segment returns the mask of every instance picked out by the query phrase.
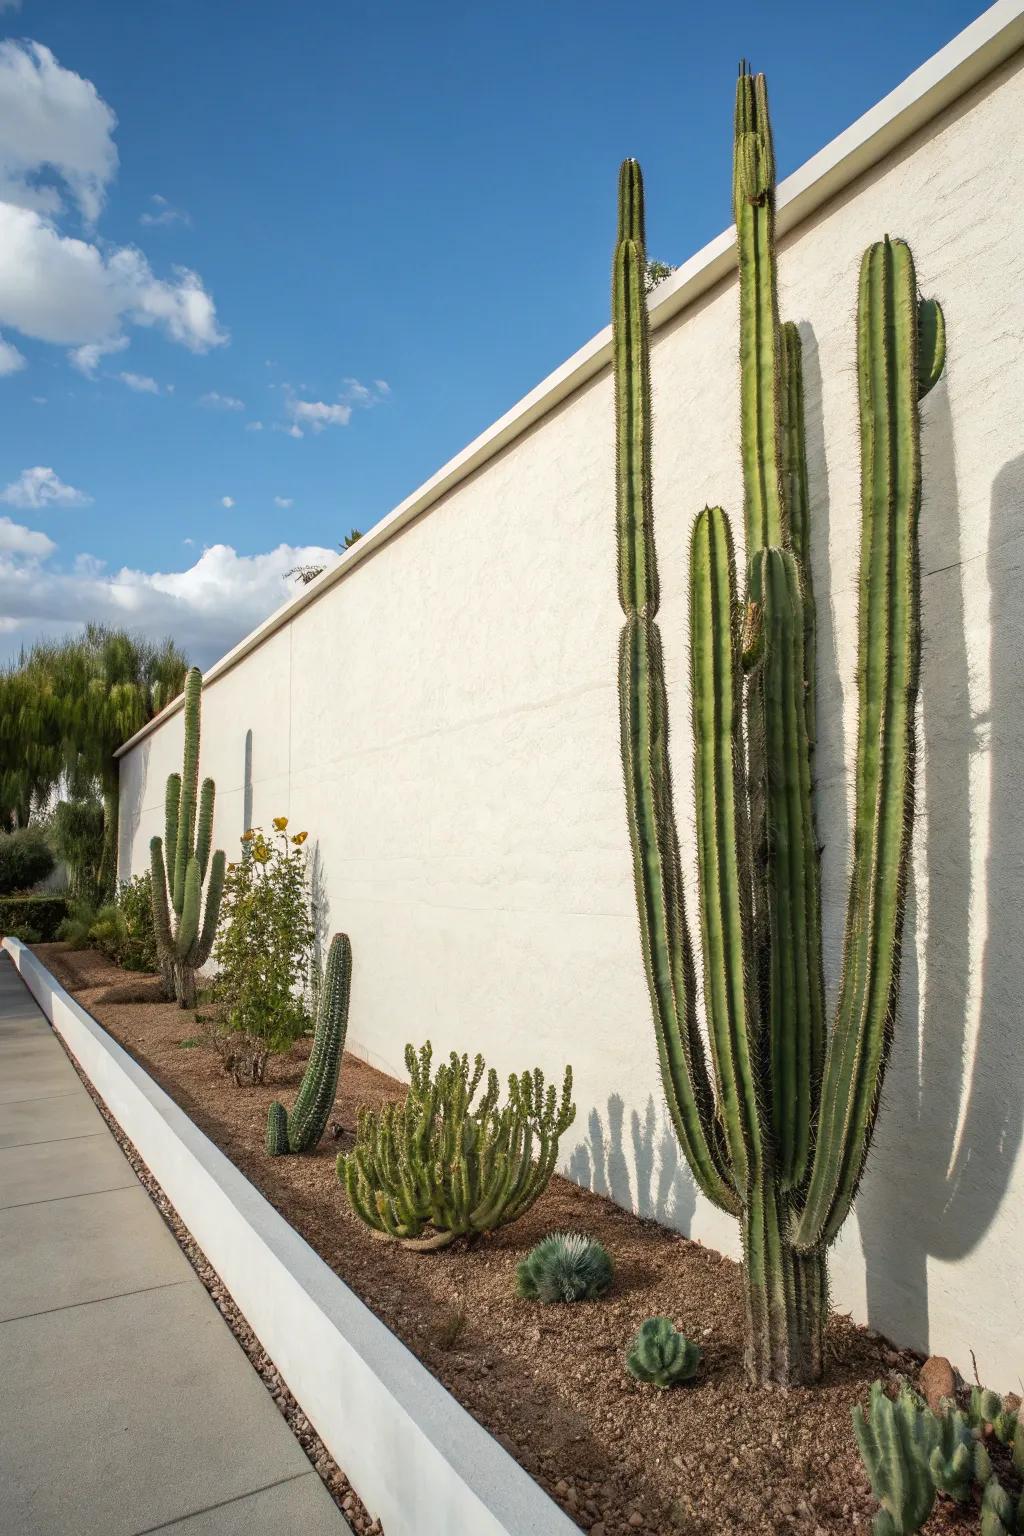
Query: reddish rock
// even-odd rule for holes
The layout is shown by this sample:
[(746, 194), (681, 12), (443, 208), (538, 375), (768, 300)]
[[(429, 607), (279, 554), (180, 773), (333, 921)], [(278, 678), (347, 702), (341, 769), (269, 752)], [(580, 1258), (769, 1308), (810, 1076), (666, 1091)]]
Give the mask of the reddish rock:
[(931, 1409), (936, 1413), (941, 1409), (942, 1398), (954, 1398), (956, 1381), (954, 1369), (947, 1358), (939, 1356), (932, 1356), (927, 1359), (921, 1368), (919, 1378), (920, 1389)]

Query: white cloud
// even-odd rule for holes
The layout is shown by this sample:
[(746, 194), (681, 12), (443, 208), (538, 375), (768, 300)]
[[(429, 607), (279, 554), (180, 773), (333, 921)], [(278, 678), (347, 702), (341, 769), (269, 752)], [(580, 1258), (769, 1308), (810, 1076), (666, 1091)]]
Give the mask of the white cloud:
[(343, 403), (330, 404), (323, 402), (304, 401), (293, 397), (288, 400), (286, 409), (293, 422), (289, 432), (293, 437), (302, 437), (305, 428), (317, 434), (330, 425), (348, 426), (352, 413), (351, 405)]
[(74, 368), (88, 378), (95, 378), (100, 361), (105, 356), (125, 350), (130, 344), (130, 339), (125, 336), (110, 339), (105, 342), (87, 343), (71, 350), (68, 355), (69, 361)]
[(148, 376), (141, 375), (125, 370), (117, 375), (118, 379), (133, 391), (154, 394), (160, 394), (160, 387), (156, 380)]
[(4, 516), (0, 518), (0, 554), (14, 554), (35, 559), (44, 559), (54, 552), (57, 546), (45, 533), (16, 524), (9, 517)]
[(78, 506), (89, 504), (93, 499), (83, 492), (61, 481), (52, 468), (38, 466), (24, 469), (19, 478), (7, 486), (0, 494), (0, 501), (16, 506), (37, 508), (49, 505)]
[(214, 304), (196, 273), (176, 267), (172, 282), (155, 277), (143, 253), (132, 247), (115, 248), (106, 253), (94, 244), (62, 235), (51, 221), (32, 210), (0, 201), (0, 322), (40, 340), (67, 345), (97, 344), (105, 351), (124, 341), (121, 331), (125, 323), (163, 328), (170, 338), (199, 353), (227, 340), (217, 324)]
[(263, 422), (258, 420), (254, 420), (246, 423), (245, 430), (249, 432), (260, 432), (264, 430)]
[(11, 653), (41, 634), (59, 632), (90, 622), (106, 622), (142, 632), (157, 640), (171, 633), (195, 662), (205, 667), (225, 652), (283, 602), (295, 595), (295, 584), (285, 573), (298, 564), (328, 564), (337, 553), (320, 547), (300, 547), (283, 544), (266, 553), (243, 557), (229, 545), (219, 544), (206, 549), (185, 571), (147, 572), (126, 567), (112, 573), (100, 569), (60, 570), (40, 552), (0, 554), (0, 612), (8, 617)]
[(307, 429), (318, 434), (328, 426), (348, 426), (354, 408), (367, 409), (384, 401), (391, 393), (385, 380), (375, 380), (370, 387), (353, 378), (345, 378), (337, 402), (306, 401), (289, 392), (285, 406), (286, 415), (291, 419), (291, 426), (286, 429), (291, 437), (302, 437)]
[(100, 213), (108, 185), (116, 173), (119, 158), (112, 138), (117, 118), (90, 81), (61, 66), (47, 47), (35, 42), (0, 42), (0, 196), (11, 202), (52, 215), (62, 210), (63, 198), (53, 178), (61, 180), (88, 222), (94, 222)]
[(275, 506), (281, 509), (290, 509), (294, 504), (294, 499), (278, 496), (274, 496), (274, 502)]
[(211, 391), (200, 397), (198, 403), (209, 409), (234, 412), (245, 410), (245, 403), (238, 398), (222, 394), (216, 391)]
[(214, 303), (197, 274), (180, 266), (167, 278), (156, 277), (144, 253), (134, 246), (115, 246), (92, 238), (66, 234), (59, 222), (76, 209), (90, 227), (99, 216), (119, 162), (112, 135), (117, 119), (91, 82), (62, 67), (47, 48), (35, 42), (0, 42), (0, 323), (41, 341), (77, 348), (99, 347), (90, 364), (89, 355), (72, 359), (88, 376), (104, 352), (126, 344), (125, 326), (159, 327), (174, 341), (200, 353), (227, 340), (217, 321)]
[(169, 226), (180, 223), (187, 226), (191, 226), (191, 218), (187, 211), (174, 207), (162, 194), (152, 194), (150, 201), (153, 206), (141, 214), (139, 222), (144, 226), (152, 227)]
[(221, 505), (226, 509), (232, 509), (235, 505), (235, 499), (226, 495), (221, 498)]
[(21, 352), (13, 345), (0, 338), (0, 377), (8, 376), (23, 369), (27, 366), (27, 361)]

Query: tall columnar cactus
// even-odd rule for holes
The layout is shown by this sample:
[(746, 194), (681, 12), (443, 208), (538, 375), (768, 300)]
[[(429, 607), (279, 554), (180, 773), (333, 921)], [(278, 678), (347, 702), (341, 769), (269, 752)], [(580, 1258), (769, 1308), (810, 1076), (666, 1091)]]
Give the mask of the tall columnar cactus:
[(697, 1009), (695, 963), (687, 919), (668, 753), (668, 703), (657, 615), (659, 596), (653, 520), (649, 365), (642, 178), (634, 160), (622, 165), (613, 285), (619, 596), (624, 615), (619, 662), (621, 747), (642, 941), (667, 1106), (702, 1193), (741, 1221), (745, 1262), (748, 1376), (755, 1382), (809, 1381), (820, 1376), (827, 1289), (825, 1254), (851, 1208), (869, 1145), (895, 1013), (913, 804), (914, 714), (920, 651), (917, 532), (920, 492), (918, 401), (941, 373), (944, 339), (939, 306), (919, 303), (910, 247), (889, 237), (867, 249), (861, 266), (857, 347), (862, 454), (858, 736), (853, 857), (843, 965), (834, 1027), (826, 1030), (818, 848), (812, 800), (815, 626), (809, 567), (810, 511), (805, 455), (799, 334), (777, 320), (774, 249), (774, 164), (764, 79), (742, 71), (737, 91), (734, 187), (740, 281), (741, 432), (746, 532), (746, 592), (740, 603), (730, 522), (720, 507), (706, 507), (695, 520), (690, 549), (690, 658), (700, 925), (710, 1065)]
[(313, 1045), (293, 1109), (290, 1115), (278, 1101), (270, 1105), (266, 1141), (268, 1153), (273, 1156), (289, 1153), (303, 1153), (314, 1149), (322, 1137), (335, 1097), (347, 1028), (352, 966), (351, 944), (347, 935), (338, 932), (332, 939), (319, 1000), (318, 1016)]
[(411, 1044), (406, 1047), (406, 1063), (412, 1082), (405, 1103), (360, 1109), (355, 1148), (337, 1159), (337, 1171), (354, 1212), (379, 1235), (423, 1252), (446, 1247), (460, 1235), (476, 1236), (512, 1222), (526, 1213), (546, 1187), (554, 1168), (559, 1138), (574, 1118), (571, 1068), (566, 1067), (561, 1097), (538, 1069), (509, 1077), (508, 1102), (499, 1108), (499, 1082), (495, 1070), (488, 1071), (482, 1096), (475, 1098), (486, 1073), (481, 1055), (473, 1062), (455, 1053), (432, 1074), (432, 1048), (428, 1041), (417, 1053)]
[[(168, 984), (182, 1007), (193, 1007), (196, 1001), (195, 973), (208, 960), (215, 937), (225, 876), (225, 854), (219, 850), (211, 854), (215, 791), (214, 781), (207, 777), (198, 789), (202, 676), (198, 668), (191, 668), (186, 679), (184, 710), (184, 753), (182, 773), (168, 776), (165, 800), (165, 840), (156, 835), (151, 841), (151, 885), (156, 943)], [(209, 874), (204, 909), (203, 888)]]

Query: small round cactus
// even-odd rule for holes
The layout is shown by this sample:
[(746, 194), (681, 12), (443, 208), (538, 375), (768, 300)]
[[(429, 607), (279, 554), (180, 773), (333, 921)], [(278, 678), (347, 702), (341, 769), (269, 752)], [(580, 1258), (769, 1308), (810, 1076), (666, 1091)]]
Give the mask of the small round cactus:
[(641, 1326), (627, 1353), (626, 1362), (628, 1371), (638, 1381), (664, 1389), (693, 1379), (703, 1356), (699, 1347), (676, 1330), (670, 1319), (663, 1317), (651, 1317)]
[(596, 1240), (580, 1232), (551, 1233), (534, 1247), (526, 1258), (517, 1266), (516, 1285), (518, 1296), (543, 1302), (571, 1302), (594, 1299), (604, 1294), (610, 1286), (613, 1272), (612, 1262), (603, 1246)]

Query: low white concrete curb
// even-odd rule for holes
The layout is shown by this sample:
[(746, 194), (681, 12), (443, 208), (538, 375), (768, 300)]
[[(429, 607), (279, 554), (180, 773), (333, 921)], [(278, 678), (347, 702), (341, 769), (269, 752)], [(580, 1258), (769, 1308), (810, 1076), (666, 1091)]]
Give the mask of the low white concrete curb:
[(29, 949), (8, 937), (2, 942), (41, 1008), (165, 1192), (280, 1371), (298, 1402), (372, 1514), (380, 1518), (387, 1536), (578, 1536), (577, 1527), (526, 1473), (362, 1303), (191, 1120), (58, 983)]

